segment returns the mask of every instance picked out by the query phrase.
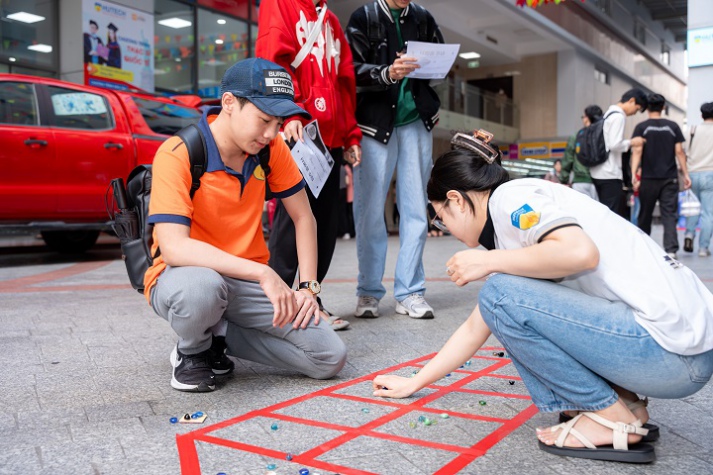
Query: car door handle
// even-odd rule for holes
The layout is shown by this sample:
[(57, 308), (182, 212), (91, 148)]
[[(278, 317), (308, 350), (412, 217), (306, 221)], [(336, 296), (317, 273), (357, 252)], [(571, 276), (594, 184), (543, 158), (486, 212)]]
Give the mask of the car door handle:
[(32, 139), (28, 139), (24, 141), (24, 144), (32, 148), (36, 148), (43, 147), (48, 145), (48, 143), (46, 140)]
[(104, 144), (104, 148), (107, 149), (115, 149), (119, 150), (123, 149), (123, 145), (120, 143), (113, 143), (109, 142)]

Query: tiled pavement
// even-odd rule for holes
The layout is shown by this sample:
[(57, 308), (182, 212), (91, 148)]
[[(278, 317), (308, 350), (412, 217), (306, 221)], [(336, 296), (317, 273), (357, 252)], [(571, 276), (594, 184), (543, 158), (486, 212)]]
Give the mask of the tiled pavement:
[[(713, 385), (681, 401), (653, 400), (650, 407), (653, 421), (661, 426), (661, 440), (656, 443), (657, 461), (646, 467), (560, 458), (538, 450), (533, 427), (555, 421), (553, 415), (531, 414), (526, 392), (508, 361), (485, 349), (466, 367), (419, 393), (419, 398), (384, 403), (369, 396), (368, 375), (392, 367), (406, 374), (424, 362), (421, 358), (438, 350), (474, 307), (480, 282), (458, 289), (445, 277), (444, 264), (448, 257), (464, 247), (451, 237), (428, 239), (425, 258), (429, 301), (437, 311), (435, 320), (415, 320), (393, 313), (394, 301), (390, 293), (382, 300), (379, 319), (362, 320), (349, 317), (352, 329), (339, 333), (349, 348), (348, 366), (331, 381), (315, 381), (254, 363), (239, 361), (234, 374), (219, 381), (219, 390), (209, 394), (186, 394), (171, 389), (168, 355), (176, 339), (166, 322), (154, 315), (142, 297), (129, 288), (118, 252), (110, 243), (97, 247), (78, 263), (36, 248), (0, 248), (0, 474), (166, 474), (191, 473), (264, 474), (273, 463), (277, 474), (297, 474), (301, 466), (320, 473), (430, 474), (435, 473), (492, 474), (568, 474), (576, 471), (595, 474), (713, 474)], [(355, 242), (339, 241), (331, 271), (324, 285), (324, 304), (335, 314), (349, 315), (355, 304)], [(680, 258), (713, 289), (713, 260), (681, 253)], [(170, 424), (170, 417), (200, 411), (209, 415), (203, 424)], [(398, 238), (391, 238), (386, 276), (392, 277)], [(437, 421), (428, 427), (418, 416)], [(295, 455), (291, 463), (282, 458), (286, 452)], [(492, 338), (486, 345), (495, 349), (499, 344)], [(655, 237), (660, 240), (661, 227), (654, 227)]]

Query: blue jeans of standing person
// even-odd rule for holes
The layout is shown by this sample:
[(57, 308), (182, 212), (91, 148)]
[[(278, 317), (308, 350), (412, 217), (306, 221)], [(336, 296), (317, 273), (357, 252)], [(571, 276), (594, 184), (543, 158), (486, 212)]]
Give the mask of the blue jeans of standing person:
[(616, 385), (636, 393), (657, 398), (681, 398), (697, 392), (708, 382), (713, 372), (713, 350), (694, 356), (682, 356), (663, 349), (635, 319), (633, 312), (626, 304), (591, 296), (553, 282), (501, 274), (488, 278), (479, 295), (480, 310), (486, 324), (506, 349), (529, 391), (534, 403), (543, 413), (570, 410), (599, 411), (611, 406), (619, 398), (610, 385)]
[(394, 297), (400, 301), (414, 293), (423, 294), (425, 290), (425, 276), (422, 258), (428, 228), (426, 186), (432, 166), (432, 135), (420, 120), (409, 124), (397, 127), (393, 131), (387, 145), (365, 136), (362, 142), (362, 160), (360, 165), (354, 168), (354, 211), (359, 269), (357, 296), (371, 296), (380, 299), (385, 295), (385, 288), (382, 282), (387, 250), (387, 231), (384, 219), (384, 206), (391, 179), (396, 171), (396, 199), (400, 217), (399, 228), (400, 247), (396, 264), (394, 288)]
[[(699, 249), (704, 250), (710, 248), (711, 237), (713, 233), (713, 171), (708, 171), (704, 172), (694, 172), (690, 173), (692, 184), (691, 190), (701, 202)], [(686, 221), (686, 235), (695, 236), (695, 232), (699, 217), (688, 217)]]

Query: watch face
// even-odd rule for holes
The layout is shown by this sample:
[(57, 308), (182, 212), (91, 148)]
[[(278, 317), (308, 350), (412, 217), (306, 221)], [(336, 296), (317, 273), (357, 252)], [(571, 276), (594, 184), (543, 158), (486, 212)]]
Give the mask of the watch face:
[(316, 294), (320, 293), (321, 289), (320, 283), (317, 281), (311, 281), (309, 285), (310, 287), (310, 291), (315, 294)]

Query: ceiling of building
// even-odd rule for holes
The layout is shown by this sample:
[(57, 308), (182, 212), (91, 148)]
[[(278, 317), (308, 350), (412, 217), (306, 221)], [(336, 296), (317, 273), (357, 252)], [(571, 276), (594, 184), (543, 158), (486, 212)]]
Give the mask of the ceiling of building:
[(639, 0), (650, 12), (654, 21), (659, 21), (674, 34), (677, 42), (685, 42), (687, 30), (687, 6), (688, 0)]
[[(479, 62), (481, 66), (517, 63), (525, 56), (558, 51), (570, 47), (557, 37), (531, 20), (525, 13), (513, 15), (513, 7), (500, 0), (418, 0), (419, 4), (427, 8), (435, 18), (441, 29), (447, 42), (461, 44), (460, 52), (474, 51), (480, 54)], [(637, 0), (650, 11), (654, 20), (661, 22), (674, 33), (677, 42), (685, 42), (687, 27), (687, 0)], [(365, 0), (330, 0), (329, 5), (345, 26), (352, 12), (365, 4)], [(468, 61), (458, 58), (456, 64), (467, 68)]]

